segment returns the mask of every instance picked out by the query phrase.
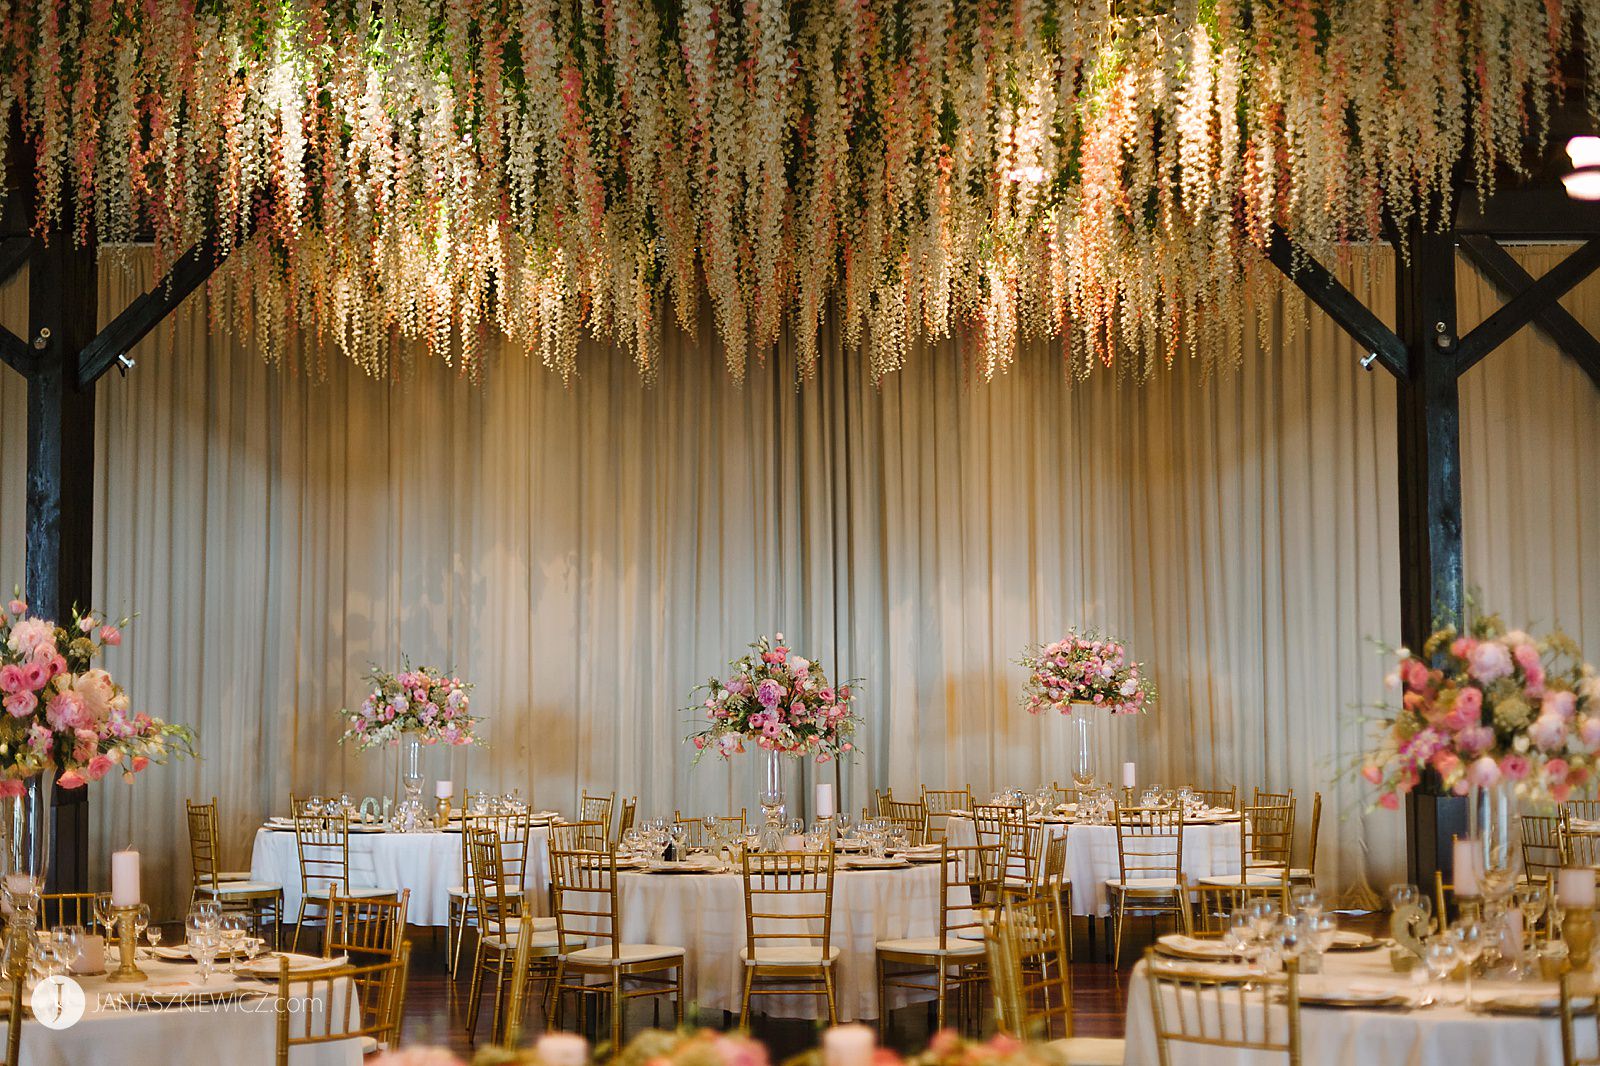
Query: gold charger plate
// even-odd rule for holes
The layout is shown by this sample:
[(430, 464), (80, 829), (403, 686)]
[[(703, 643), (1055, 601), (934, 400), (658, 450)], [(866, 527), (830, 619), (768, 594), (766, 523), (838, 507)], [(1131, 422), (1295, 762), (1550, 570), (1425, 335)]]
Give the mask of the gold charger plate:
[(1411, 1005), (1410, 998), (1398, 992), (1385, 997), (1323, 995), (1300, 993), (1299, 1002), (1302, 1007), (1329, 1009), (1346, 1009), (1379, 1010), (1409, 1009)]

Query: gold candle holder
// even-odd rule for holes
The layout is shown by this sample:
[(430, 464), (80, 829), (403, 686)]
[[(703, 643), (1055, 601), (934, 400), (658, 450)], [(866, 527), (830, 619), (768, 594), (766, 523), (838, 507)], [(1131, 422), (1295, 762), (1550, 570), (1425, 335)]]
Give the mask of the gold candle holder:
[(114, 907), (116, 920), (120, 964), (117, 969), (108, 975), (107, 981), (122, 983), (144, 981), (148, 976), (136, 965), (137, 935), (136, 923), (139, 907)]
[(438, 797), (436, 805), (435, 827), (442, 830), (448, 828), (451, 814), (451, 801), (449, 797)]
[(1568, 948), (1567, 965), (1568, 971), (1587, 971), (1590, 965), (1594, 931), (1592, 911), (1586, 907), (1568, 909), (1561, 924), (1563, 938)]

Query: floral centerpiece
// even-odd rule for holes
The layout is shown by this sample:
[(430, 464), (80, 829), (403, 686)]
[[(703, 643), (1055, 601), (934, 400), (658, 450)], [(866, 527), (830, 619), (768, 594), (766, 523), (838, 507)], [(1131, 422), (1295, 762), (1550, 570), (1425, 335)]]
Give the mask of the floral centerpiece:
[(1070, 715), (1077, 706), (1103, 708), (1112, 714), (1137, 714), (1155, 702), (1154, 684), (1142, 673), (1142, 664), (1129, 658), (1124, 641), (1092, 633), (1083, 635), (1074, 630), (1056, 642), (1029, 648), (1018, 662), (1030, 671), (1023, 698), (1024, 708), (1036, 715), (1052, 709)]
[(397, 743), (404, 735), (413, 734), (426, 744), (443, 743), (456, 746), (478, 743), (473, 727), (481, 720), (469, 715), (469, 693), (472, 685), (451, 674), (428, 667), (411, 668), (408, 663), (400, 672), (392, 673), (374, 667), (366, 677), (373, 687), (357, 710), (340, 709), (348, 724), (340, 742), (355, 742), (360, 750)]
[(726, 679), (713, 678), (692, 693), (705, 698), (689, 711), (707, 716), (711, 725), (689, 737), (699, 757), (711, 750), (727, 758), (744, 750), (746, 741), (768, 751), (791, 756), (810, 756), (823, 763), (853, 750), (852, 736), (860, 721), (851, 708), (860, 681), (832, 685), (820, 663), (797, 654), (783, 644), (783, 635), (779, 632), (776, 645), (765, 636), (749, 645), (750, 652), (730, 663), (731, 673)]
[(0, 716), (0, 798), (22, 797), (28, 780), (43, 774), (56, 774), (55, 785), (75, 789), (120, 770), (125, 780), (173, 755), (193, 755), (193, 733), (187, 726), (171, 724), (132, 708), (129, 696), (105, 669), (94, 665), (108, 647), (120, 646), (127, 619), (112, 625), (95, 612), (75, 611), (68, 627), (30, 614), (26, 602), (14, 597), (0, 614), (0, 695), (5, 713)]
[(1399, 708), (1386, 706), (1381, 743), (1365, 760), (1362, 775), (1379, 790), (1378, 805), (1398, 809), (1400, 798), (1418, 787), (1432, 770), (1446, 792), (1456, 794), (1508, 784), (1525, 800), (1564, 802), (1571, 790), (1589, 781), (1595, 770), (1600, 742), (1600, 681), (1569, 635), (1558, 631), (1542, 637), (1507, 629), (1498, 616), (1478, 616), (1464, 631), (1450, 625), (1433, 632), (1419, 656), (1406, 648), (1393, 649), (1398, 664), (1387, 683), (1402, 694)]

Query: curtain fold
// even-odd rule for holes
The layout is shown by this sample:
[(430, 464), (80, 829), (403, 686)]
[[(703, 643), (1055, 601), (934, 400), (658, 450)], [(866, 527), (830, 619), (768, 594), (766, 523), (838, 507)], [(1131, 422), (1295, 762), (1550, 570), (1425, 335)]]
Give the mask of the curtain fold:
[[(426, 753), (428, 774), (569, 809), (582, 788), (639, 795), (642, 816), (755, 806), (757, 760), (691, 762), (688, 693), (759, 634), (780, 632), (839, 677), (863, 677), (861, 752), (837, 770), (852, 809), (878, 787), (1034, 785), (1068, 777), (1069, 723), (1020, 710), (1020, 651), (1077, 623), (1123, 634), (1162, 690), (1155, 712), (1099, 730), (1096, 767), (1112, 778), (1132, 759), (1142, 781), (1294, 788), (1307, 818), (1313, 791), (1327, 797), (1320, 868), (1331, 886), (1366, 878), (1380, 888), (1404, 869), (1400, 817), (1364, 813), (1368, 794), (1349, 774), (1364, 745), (1360, 705), (1381, 698), (1384, 665), (1367, 638), (1396, 638), (1399, 618), (1394, 385), (1385, 373), (1362, 373), (1354, 343), (1295, 297), (1259, 310), (1236, 371), (1208, 378), (1186, 361), (1136, 389), (1102, 374), (1070, 386), (1053, 349), (1025, 350), (1010, 373), (985, 386), (966, 372), (974, 354), (959, 340), (922, 351), (879, 384), (828, 330), (816, 380), (794, 385), (794, 353), (783, 345), (735, 385), (715, 344), (666, 331), (659, 382), (644, 388), (627, 359), (590, 345), (570, 386), (515, 351), (496, 352), (480, 385), (420, 355), (392, 382), (372, 381), (329, 352), (321, 377), (271, 368), (233, 338), (207, 330), (204, 294), (139, 346), (135, 371), (99, 385), (94, 586), (100, 608), (139, 616), (108, 664), (145, 709), (199, 728), (203, 759), (95, 786), (93, 868), (129, 839), (174, 873), (157, 903), (170, 913), (185, 896), (184, 796), (220, 798), (230, 866), (246, 863), (253, 826), (295, 794), (392, 794), (396, 755), (339, 747), (337, 709), (360, 699), (367, 666), (411, 659), (454, 668), (474, 683), (487, 746)], [(1463, 474), (1469, 579), (1513, 619), (1563, 624), (1600, 656), (1600, 566), (1587, 551), (1600, 509), (1581, 479), (1600, 459), (1600, 392), (1541, 337), (1527, 330), (1463, 379)], [(22, 578), (24, 386), (0, 374), (0, 415), (13, 432), (0, 461), (0, 581)], [(139, 254), (102, 274), (101, 307), (113, 312), (154, 281)], [(1386, 256), (1346, 269), (1347, 282), (1382, 315), (1393, 308)], [(1463, 322), (1498, 304), (1463, 267)], [(0, 324), (25, 327), (25, 287), (0, 289)], [(1587, 286), (1567, 299), (1580, 320), (1600, 326), (1600, 295)], [(788, 774), (795, 801), (837, 768), (804, 765)], [(1536, 275), (1561, 253), (1537, 248), (1521, 256)]]

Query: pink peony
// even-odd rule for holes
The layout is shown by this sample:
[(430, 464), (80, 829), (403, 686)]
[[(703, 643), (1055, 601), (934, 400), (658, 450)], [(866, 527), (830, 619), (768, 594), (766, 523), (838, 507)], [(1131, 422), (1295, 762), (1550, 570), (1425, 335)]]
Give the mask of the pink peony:
[[(1569, 691), (1559, 690), (1552, 692), (1547, 692), (1541, 703), (1541, 711), (1545, 714), (1556, 714), (1566, 720), (1571, 720), (1576, 713), (1577, 701), (1575, 694)], [(2, 688), (4, 682), (0, 682)]]
[(1482, 684), (1488, 685), (1511, 674), (1513, 670), (1511, 655), (1503, 644), (1493, 641), (1486, 641), (1476, 646), (1468, 660), (1468, 674)]
[(1600, 717), (1586, 715), (1580, 720), (1578, 730), (1580, 739), (1586, 747), (1592, 748), (1600, 747)]
[(1388, 810), (1393, 811), (1399, 809), (1399, 797), (1393, 792), (1384, 792), (1378, 799), (1378, 804)]
[(89, 760), (86, 771), (87, 778), (92, 781), (101, 779), (110, 771), (114, 764), (114, 760), (107, 754), (101, 753), (94, 756)]
[(765, 736), (769, 738), (776, 738), (782, 735), (783, 727), (775, 720), (769, 720), (762, 726), (762, 731)]
[(7, 778), (0, 781), (0, 797), (9, 798), (20, 798), (25, 794), (26, 788), (24, 781), (16, 779)]
[(1537, 648), (1533, 644), (1523, 643), (1515, 646), (1512, 651), (1512, 655), (1517, 665), (1521, 667), (1525, 673), (1531, 673), (1537, 670), (1542, 673), (1542, 660)]
[(1543, 770), (1546, 780), (1552, 785), (1564, 783), (1567, 779), (1570, 768), (1569, 764), (1563, 759), (1557, 758), (1551, 758), (1545, 764)]
[(1500, 767), (1493, 758), (1487, 755), (1482, 755), (1468, 766), (1466, 773), (1466, 780), (1469, 785), (1480, 788), (1487, 788), (1497, 784), (1501, 777)]
[(1566, 743), (1568, 732), (1567, 721), (1558, 714), (1546, 712), (1540, 715), (1529, 728), (1529, 738), (1541, 751), (1550, 752), (1560, 750)]
[(16, 622), (12, 629), (8, 642), (11, 649), (24, 657), (32, 657), (39, 648), (48, 648), (53, 650), (55, 646), (54, 627), (48, 620), (34, 618), (25, 618)]
[(116, 646), (120, 645), (122, 638), (120, 630), (116, 627), (108, 624), (102, 627), (99, 634), (101, 642), (108, 646)]
[(1457, 658), (1464, 660), (1470, 659), (1473, 651), (1478, 646), (1478, 641), (1470, 636), (1462, 636), (1453, 641), (1450, 646), (1450, 653)]
[(59, 731), (74, 730), (92, 725), (92, 719), (82, 697), (72, 689), (55, 694), (47, 704), (46, 719), (53, 728)]
[(1427, 667), (1419, 660), (1412, 657), (1401, 662), (1400, 673), (1403, 681), (1410, 690), (1419, 692), (1426, 689), (1430, 680), (1430, 673)]
[(1512, 753), (1505, 756), (1500, 760), (1499, 767), (1500, 772), (1505, 780), (1513, 782), (1519, 781), (1526, 777), (1531, 767), (1526, 757), (1519, 754)]
[(66, 789), (74, 789), (82, 787), (86, 784), (85, 780), (77, 771), (68, 770), (63, 773), (56, 782), (59, 787)]
[(775, 681), (769, 678), (762, 681), (757, 689), (756, 696), (758, 702), (769, 711), (776, 707), (784, 694), (783, 688)]
[(1456, 738), (1456, 745), (1461, 754), (1468, 757), (1476, 756), (1485, 751), (1494, 744), (1495, 736), (1492, 728), (1479, 725), (1460, 730)]
[(29, 716), (37, 706), (37, 698), (32, 692), (20, 691), (6, 696), (3, 701), (5, 709), (12, 717), (23, 718)]

